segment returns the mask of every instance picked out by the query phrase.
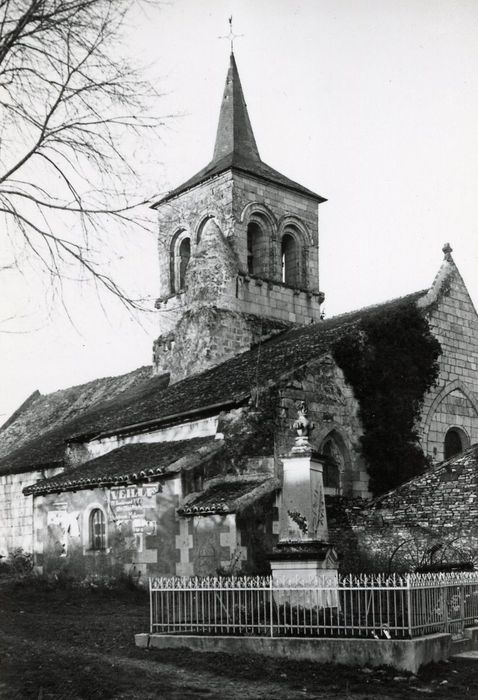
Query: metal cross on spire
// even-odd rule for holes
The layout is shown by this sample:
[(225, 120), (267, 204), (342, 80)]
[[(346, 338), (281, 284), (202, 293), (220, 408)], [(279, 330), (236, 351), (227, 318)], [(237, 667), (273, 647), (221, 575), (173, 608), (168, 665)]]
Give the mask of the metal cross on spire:
[(224, 39), (228, 39), (230, 42), (231, 53), (235, 52), (234, 51), (234, 39), (237, 38), (244, 36), (243, 34), (235, 34), (233, 31), (233, 16), (231, 15), (228, 20), (229, 24), (229, 34), (227, 35), (221, 36), (217, 38)]

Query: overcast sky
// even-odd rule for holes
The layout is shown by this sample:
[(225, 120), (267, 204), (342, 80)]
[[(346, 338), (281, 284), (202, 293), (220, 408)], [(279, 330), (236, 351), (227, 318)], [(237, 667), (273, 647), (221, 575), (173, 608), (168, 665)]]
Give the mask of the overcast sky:
[[(181, 183), (210, 161), (228, 62), (229, 42), (218, 37), (228, 33), (228, 15), (234, 14), (235, 54), (261, 158), (268, 164), (328, 199), (320, 208), (320, 288), (326, 293), (325, 312), (329, 316), (430, 286), (441, 263), (443, 242), (448, 242), (476, 306), (478, 299), (478, 220), (476, 209), (478, 186), (478, 6), (477, 0), (245, 0), (172, 0), (158, 12), (138, 13), (124, 49), (150, 65), (149, 73), (164, 96), (158, 102), (158, 113), (178, 116), (166, 120), (160, 143), (154, 142), (153, 165), (144, 166), (144, 195), (152, 197)], [(74, 325), (26, 269), (25, 275), (3, 275), (3, 318), (16, 314), (17, 322), (0, 335), (2, 347), (0, 422), (36, 388), (44, 393), (99, 377), (122, 373), (151, 362), (151, 348), (157, 321), (153, 313), (144, 317), (142, 327), (108, 300), (103, 312), (96, 296), (82, 286), (69, 291), (67, 299)], [(121, 274), (152, 302), (157, 294), (156, 243), (153, 236), (130, 241), (112, 240)]]

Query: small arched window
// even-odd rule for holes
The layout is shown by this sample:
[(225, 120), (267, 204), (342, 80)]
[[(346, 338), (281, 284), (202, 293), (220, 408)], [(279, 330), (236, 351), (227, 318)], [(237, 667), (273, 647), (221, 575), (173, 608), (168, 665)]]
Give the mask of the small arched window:
[(186, 273), (191, 254), (191, 241), (189, 236), (184, 230), (173, 238), (171, 246), (171, 293), (176, 294), (185, 290)]
[(185, 290), (185, 283), (186, 273), (187, 267), (189, 263), (191, 250), (190, 237), (186, 237), (181, 240), (179, 248), (178, 274), (179, 280), (179, 291)]
[(247, 231), (247, 269), (248, 273), (253, 275), (262, 276), (267, 274), (267, 256), (268, 254), (265, 235), (260, 225), (253, 221), (248, 224)]
[(99, 508), (94, 508), (91, 512), (89, 518), (89, 547), (93, 550), (102, 550), (106, 549), (106, 525), (104, 512)]
[(444, 446), (444, 459), (448, 460), (457, 455), (461, 454), (467, 446), (467, 438), (464, 432), (458, 428), (450, 428), (445, 435)]
[(282, 271), (281, 276), (282, 282), (289, 286), (299, 286), (299, 246), (294, 236), (289, 233), (285, 233), (282, 238), (281, 243), (281, 261)]

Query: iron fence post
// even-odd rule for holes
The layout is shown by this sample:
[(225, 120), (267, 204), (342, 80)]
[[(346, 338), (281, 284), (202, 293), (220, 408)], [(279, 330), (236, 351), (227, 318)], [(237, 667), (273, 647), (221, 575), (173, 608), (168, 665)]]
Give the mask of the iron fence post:
[(412, 609), (411, 590), (410, 575), (406, 573), (407, 595), (407, 602), (408, 624), (408, 632), (411, 639), (412, 637)]
[(269, 582), (269, 592), (270, 598), (269, 602), (270, 624), (270, 636), (272, 637), (274, 636), (273, 623), (273, 579), (271, 575)]
[(153, 611), (152, 590), (152, 581), (150, 576), (149, 578), (149, 588), (150, 608), (150, 634), (154, 633), (153, 632)]

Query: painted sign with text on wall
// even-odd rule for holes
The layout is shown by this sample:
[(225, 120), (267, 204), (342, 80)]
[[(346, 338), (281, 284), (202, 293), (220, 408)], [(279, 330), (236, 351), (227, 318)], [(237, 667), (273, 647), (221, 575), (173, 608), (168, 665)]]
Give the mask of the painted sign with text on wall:
[(156, 520), (150, 520), (146, 518), (146, 510), (153, 509), (157, 506), (155, 497), (158, 491), (158, 486), (153, 484), (151, 485), (134, 485), (122, 487), (113, 487), (110, 492), (110, 504), (116, 523), (119, 525), (126, 522), (131, 523), (135, 534), (155, 535), (157, 530), (157, 525)]

